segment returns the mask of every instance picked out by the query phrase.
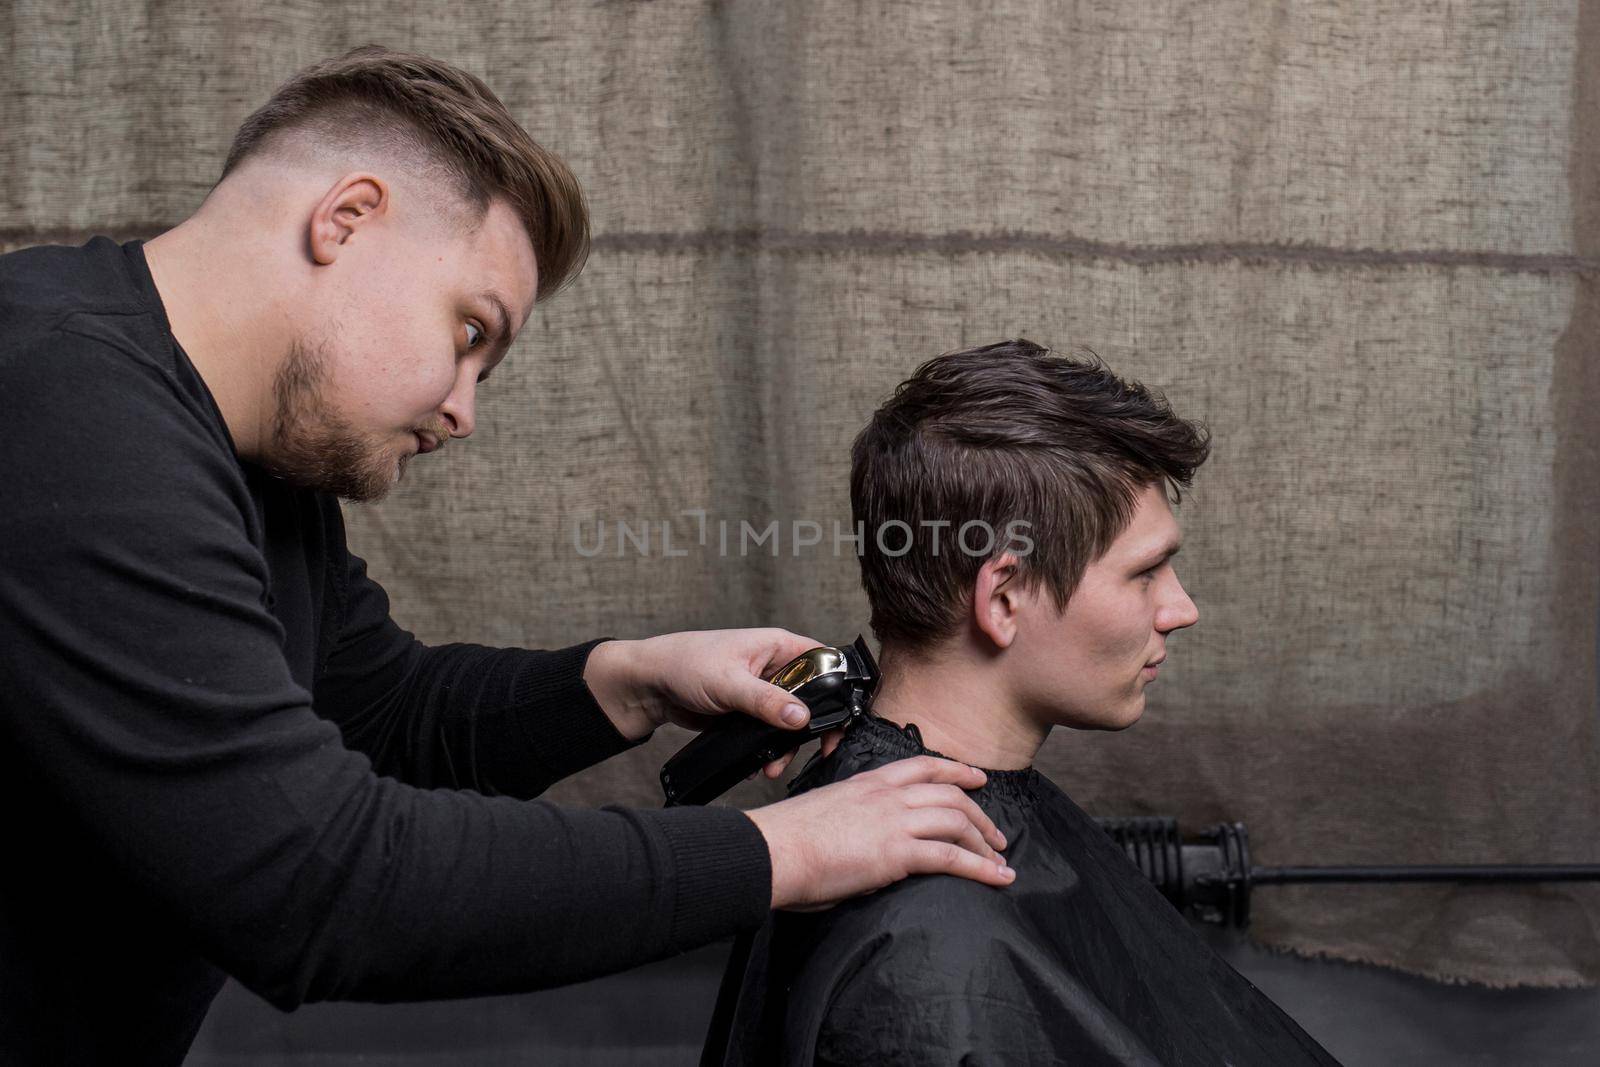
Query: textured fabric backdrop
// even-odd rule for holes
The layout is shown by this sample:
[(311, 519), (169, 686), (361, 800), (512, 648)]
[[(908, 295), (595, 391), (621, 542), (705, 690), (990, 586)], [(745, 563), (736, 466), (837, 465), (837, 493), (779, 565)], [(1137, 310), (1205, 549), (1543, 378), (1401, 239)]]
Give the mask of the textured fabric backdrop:
[[(1215, 452), (1182, 516), (1189, 536), (1181, 570), (1201, 610), (1132, 731), (1052, 737), (1040, 765), (1094, 814), (1174, 813), (1191, 831), (1223, 819), (1246, 821), (1261, 864), (1600, 861), (1596, 677), (1600, 222), (1600, 19), (1594, 3), (1045, 2), (564, 3), (499, 0), (463, 6), (400, 0), (252, 5), (11, 0), (0, 8), (0, 245), (152, 235), (190, 213), (213, 181), (235, 125), (298, 67), (367, 40), (430, 52), (484, 76), (533, 134), (570, 160), (592, 197), (597, 249), (580, 282), (537, 314), (484, 395), (476, 439), (417, 465), (387, 503), (350, 511), (351, 541), (391, 592), (397, 617), (425, 639), (549, 645), (694, 627), (779, 624), (832, 641), (853, 638), (866, 616), (848, 543), (833, 551), (832, 523), (848, 527), (847, 446), (868, 413), (918, 362), (941, 351), (1013, 336), (1093, 349), (1214, 428)], [(1268, 889), (1257, 891), (1255, 935), (1269, 945), (1494, 984), (1580, 984), (1600, 980), (1600, 894), (1586, 886)], [(558, 788), (567, 801), (658, 803), (658, 764), (686, 738), (673, 731)], [(793, 521), (818, 522), (823, 543), (793, 555)], [(740, 520), (781, 538), (739, 554)], [(777, 795), (771, 785), (741, 787), (738, 803)], [(617, 521), (636, 535), (617, 554)]]

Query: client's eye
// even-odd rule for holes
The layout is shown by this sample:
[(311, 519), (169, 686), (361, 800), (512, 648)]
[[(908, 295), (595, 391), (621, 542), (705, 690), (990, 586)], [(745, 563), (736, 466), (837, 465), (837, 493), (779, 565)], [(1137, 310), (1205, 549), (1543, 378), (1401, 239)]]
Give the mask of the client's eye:
[(469, 321), (466, 324), (468, 335), (467, 345), (468, 349), (474, 348), (481, 343), (485, 336), (485, 332), (477, 323)]

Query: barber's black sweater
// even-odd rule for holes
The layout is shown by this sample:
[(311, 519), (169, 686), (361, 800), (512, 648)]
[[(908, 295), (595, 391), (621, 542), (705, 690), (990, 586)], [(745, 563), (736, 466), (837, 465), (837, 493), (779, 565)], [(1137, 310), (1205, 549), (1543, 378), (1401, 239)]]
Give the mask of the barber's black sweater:
[(81, 248), (35, 248), (0, 257), (0, 856), (0, 1062), (179, 1063), (226, 972), (283, 1009), (321, 999), (404, 1000), (500, 993), (576, 981), (664, 956), (763, 922), (771, 890), (768, 849), (749, 818), (732, 809), (574, 810), (530, 800), (554, 781), (628, 747), (581, 681), (589, 644), (553, 652), (457, 645), (425, 647), (390, 620), (386, 595), (347, 550), (339, 506), (329, 495), (292, 488), (239, 460), (211, 394), (173, 337), (139, 245), (96, 239)]

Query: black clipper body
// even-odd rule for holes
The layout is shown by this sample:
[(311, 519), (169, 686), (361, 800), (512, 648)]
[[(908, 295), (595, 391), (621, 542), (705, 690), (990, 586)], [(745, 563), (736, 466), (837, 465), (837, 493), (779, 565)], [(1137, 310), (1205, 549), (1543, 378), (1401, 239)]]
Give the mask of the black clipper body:
[(791, 693), (809, 708), (812, 715), (806, 727), (786, 730), (742, 714), (727, 714), (673, 755), (662, 768), (661, 780), (667, 806), (706, 804), (761, 768), (821, 734), (843, 726), (866, 711), (879, 678), (878, 667), (863, 637), (858, 636), (853, 644), (841, 647), (823, 646), (809, 650), (780, 669), (769, 681)]

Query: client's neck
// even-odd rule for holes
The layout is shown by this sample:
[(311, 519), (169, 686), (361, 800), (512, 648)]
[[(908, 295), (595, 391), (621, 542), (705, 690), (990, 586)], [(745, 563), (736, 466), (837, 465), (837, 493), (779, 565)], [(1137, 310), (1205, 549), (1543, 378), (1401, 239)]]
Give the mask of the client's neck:
[(900, 725), (915, 723), (926, 748), (971, 765), (996, 770), (1028, 768), (1050, 730), (1024, 714), (985, 664), (954, 650), (947, 655), (912, 655), (887, 647), (882, 657), (882, 678), (871, 708), (876, 715)]

